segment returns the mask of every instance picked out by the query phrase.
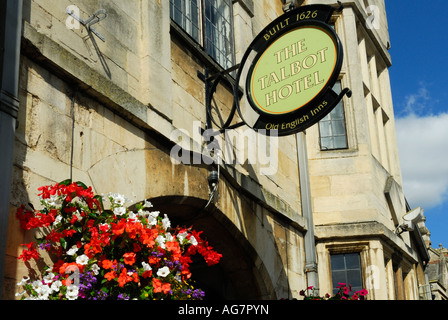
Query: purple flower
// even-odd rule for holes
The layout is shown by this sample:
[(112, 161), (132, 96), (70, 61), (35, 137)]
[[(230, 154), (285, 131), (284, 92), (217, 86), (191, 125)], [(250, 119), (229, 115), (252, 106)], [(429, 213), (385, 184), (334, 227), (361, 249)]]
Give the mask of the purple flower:
[(120, 293), (117, 297), (117, 300), (129, 300), (129, 296), (128, 295), (124, 293)]

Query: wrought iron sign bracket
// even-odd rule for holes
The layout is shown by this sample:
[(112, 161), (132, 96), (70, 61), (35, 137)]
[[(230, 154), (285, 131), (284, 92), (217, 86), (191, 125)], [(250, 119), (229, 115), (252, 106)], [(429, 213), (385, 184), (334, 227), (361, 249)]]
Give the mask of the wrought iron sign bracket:
[(101, 9), (96, 12), (86, 20), (81, 19), (80, 17), (76, 15), (74, 11), (69, 8), (71, 7), (67, 7), (66, 12), (69, 15), (82, 24), (89, 31), (93, 33), (100, 39), (104, 42), (106, 41), (104, 37), (97, 31), (91, 26), (99, 22), (107, 17), (107, 14), (105, 9)]
[[(303, 131), (322, 120), (346, 96), (351, 98), (352, 92), (348, 87), (337, 93), (332, 89), (340, 74), (343, 61), (343, 48), (339, 37), (329, 23), (334, 11), (342, 11), (344, 7), (339, 0), (336, 6), (319, 4), (302, 6), (288, 11), (273, 21), (259, 33), (248, 47), (239, 64), (226, 70), (211, 74), (206, 67), (204, 73), (198, 72), (198, 76), (205, 84), (206, 129), (200, 128), (201, 135), (206, 139), (208, 146), (212, 146), (213, 138), (229, 129), (233, 129), (245, 125), (262, 134), (284, 136)], [(212, 113), (212, 99), (219, 83), (231, 72), (237, 70), (235, 80), (231, 85), (233, 89), (233, 104), (227, 120), (216, 122)], [(231, 125), (237, 112), (241, 122)], [(241, 97), (245, 97), (245, 103), (240, 105)], [(292, 63), (289, 59), (294, 56), (298, 56)]]
[[(225, 76), (239, 68), (240, 64), (238, 64), (230, 68), (216, 73), (210, 74), (208, 69), (205, 67), (204, 73), (199, 72), (198, 70), (197, 75), (205, 84), (205, 96), (206, 118), (206, 127), (199, 129), (201, 134), (206, 138), (206, 141), (213, 142), (213, 137), (223, 133), (227, 130), (234, 129), (246, 124), (242, 121), (232, 125), (231, 124), (235, 116), (236, 110), (236, 106), (235, 102), (234, 102), (229, 115), (227, 119), (223, 124), (219, 124), (214, 118), (212, 114), (212, 100), (213, 96), (216, 91), (218, 84), (223, 80)], [(213, 125), (217, 126), (219, 130), (213, 130)]]

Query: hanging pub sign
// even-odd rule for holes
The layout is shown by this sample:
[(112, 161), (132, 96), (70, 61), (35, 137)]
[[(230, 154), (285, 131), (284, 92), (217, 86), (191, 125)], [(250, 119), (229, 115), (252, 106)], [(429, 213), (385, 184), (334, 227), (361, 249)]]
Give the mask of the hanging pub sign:
[(277, 130), (279, 136), (293, 134), (306, 129), (315, 124), (329, 113), (339, 102), (345, 94), (350, 94), (350, 89), (344, 89), (339, 95), (331, 89), (339, 77), (343, 59), (343, 50), (340, 40), (334, 30), (328, 23), (335, 9), (327, 5), (308, 5), (290, 11), (279, 17), (258, 34), (247, 50), (240, 65), (236, 78), (237, 88), (243, 90), (247, 103), (240, 104), (235, 92), (236, 107), (241, 117), (247, 125), (258, 131), (268, 134), (272, 130)]

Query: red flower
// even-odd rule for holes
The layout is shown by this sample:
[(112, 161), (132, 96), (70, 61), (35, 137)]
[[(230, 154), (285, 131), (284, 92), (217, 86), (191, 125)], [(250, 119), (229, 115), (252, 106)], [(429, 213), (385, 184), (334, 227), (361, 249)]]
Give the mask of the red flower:
[(149, 257), (148, 262), (149, 260), (149, 264), (153, 265), (158, 264), (161, 259), (157, 257), (151, 257), (153, 256)]
[(153, 281), (153, 283), (154, 293), (164, 292), (162, 293), (167, 294), (170, 292), (171, 288), (171, 284), (169, 283), (162, 283), (162, 281), (158, 279), (154, 278)]
[(111, 223), (112, 227), (112, 230), (113, 234), (118, 235), (124, 234), (122, 233), (124, 232), (126, 225), (126, 221), (123, 217), (118, 223)]
[(133, 243), (133, 251), (136, 252), (140, 252), (142, 250), (139, 244), (135, 243)]
[(124, 263), (125, 263), (131, 266), (135, 263), (136, 254), (133, 252), (129, 252), (131, 253), (126, 253), (123, 255), (124, 259)]
[(162, 291), (162, 284), (161, 280), (154, 278), (153, 279), (153, 291), (154, 293), (158, 293)]
[(36, 260), (39, 258), (39, 254), (34, 246), (34, 244), (35, 243), (31, 242), (27, 244), (21, 244), (21, 246), (27, 246), (28, 248), (28, 250), (24, 249), (22, 253), (18, 258), (18, 259), (22, 259), (25, 262), (34, 258)]
[(150, 278), (152, 275), (152, 270), (147, 271), (143, 272), (142, 277), (145, 278)]
[(104, 275), (105, 278), (110, 281), (116, 278), (117, 276), (117, 274), (115, 270), (113, 270), (109, 272)]
[(168, 294), (170, 292), (171, 288), (171, 284), (169, 283), (166, 283), (162, 284), (162, 285), (161, 289), (163, 293)]
[(166, 242), (165, 244), (167, 251), (172, 253), (172, 257), (174, 261), (178, 261), (181, 257), (182, 253), (178, 242), (174, 241), (168, 241), (170, 242)]
[(73, 229), (67, 230), (66, 228), (62, 233), (63, 237), (72, 237), (76, 232), (77, 234), (77, 231)]
[(125, 284), (129, 282), (133, 281), (137, 283), (139, 282), (139, 278), (137, 274), (135, 272), (130, 275), (128, 273), (126, 268), (123, 268), (118, 278), (118, 282), (120, 287), (124, 287)]
[(102, 267), (105, 269), (109, 269), (113, 267), (117, 263), (115, 259), (115, 261), (111, 261), (106, 259), (102, 261)]

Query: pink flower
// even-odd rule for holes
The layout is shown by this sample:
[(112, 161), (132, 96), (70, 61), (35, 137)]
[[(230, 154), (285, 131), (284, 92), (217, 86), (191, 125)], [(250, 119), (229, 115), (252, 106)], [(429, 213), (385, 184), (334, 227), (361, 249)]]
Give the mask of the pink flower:
[(346, 286), (343, 288), (343, 292), (345, 295), (349, 295), (349, 290)]
[(363, 290), (359, 291), (359, 295), (362, 296), (366, 296), (368, 293), (369, 292), (365, 289), (361, 289)]
[(339, 289), (347, 285), (345, 284), (347, 283), (341, 283), (339, 282), (337, 287), (335, 288)]

